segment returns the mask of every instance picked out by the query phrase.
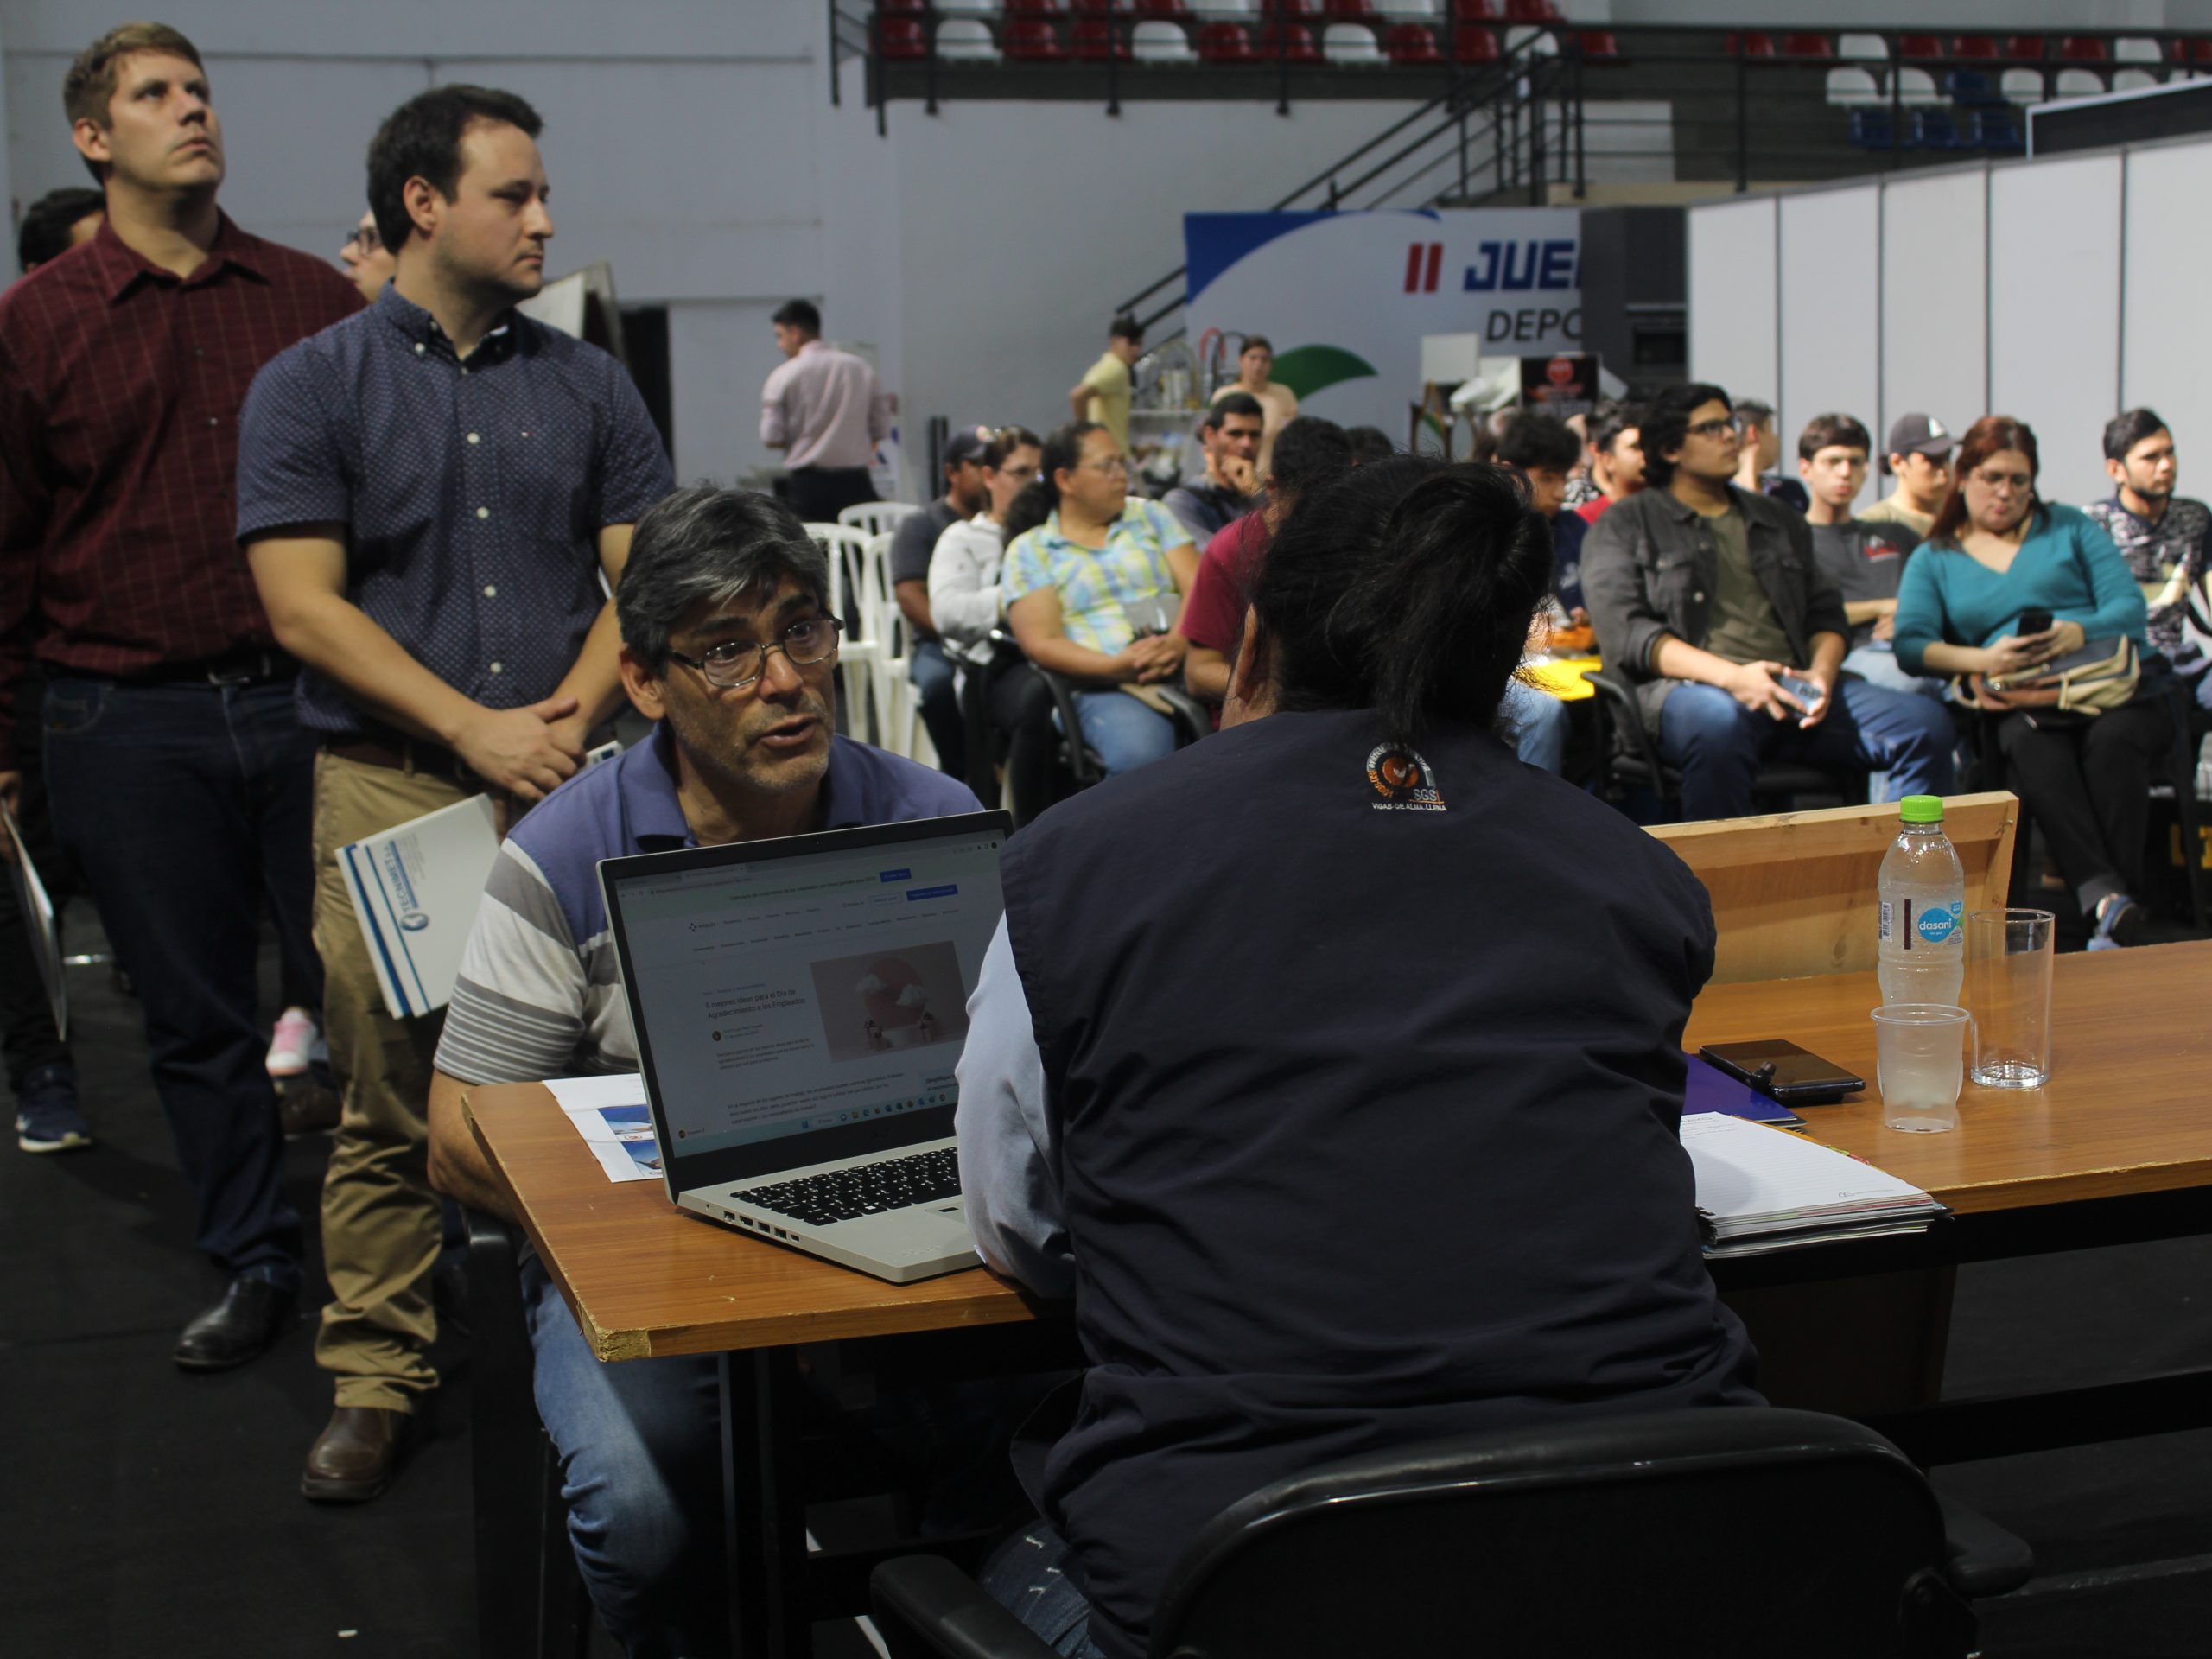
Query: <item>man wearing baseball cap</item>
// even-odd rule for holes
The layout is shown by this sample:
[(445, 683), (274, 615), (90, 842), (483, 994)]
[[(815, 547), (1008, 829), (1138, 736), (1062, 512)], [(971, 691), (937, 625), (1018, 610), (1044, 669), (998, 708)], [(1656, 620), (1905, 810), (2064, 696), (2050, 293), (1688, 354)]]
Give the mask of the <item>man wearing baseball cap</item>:
[(901, 521), (894, 531), (888, 559), (893, 599), (912, 634), (909, 652), (910, 677), (918, 693), (919, 710), (943, 770), (955, 778), (964, 774), (964, 728), (958, 705), (955, 671), (938, 636), (929, 601), (928, 578), (931, 558), (938, 538), (949, 526), (971, 518), (989, 504), (982, 461), (992, 435), (987, 428), (970, 426), (953, 429), (943, 454), (946, 492)]
[(1905, 525), (1924, 539), (1942, 505), (1950, 483), (1950, 456), (1955, 439), (1939, 420), (1922, 411), (1900, 416), (1890, 430), (1882, 467), (1897, 480), (1892, 493), (1856, 516), (1860, 523), (1892, 523)]

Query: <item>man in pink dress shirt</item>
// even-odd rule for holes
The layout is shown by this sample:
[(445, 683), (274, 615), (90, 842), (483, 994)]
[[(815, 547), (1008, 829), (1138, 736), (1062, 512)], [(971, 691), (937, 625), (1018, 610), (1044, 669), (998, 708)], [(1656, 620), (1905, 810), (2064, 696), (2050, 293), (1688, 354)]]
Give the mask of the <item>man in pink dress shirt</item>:
[(760, 440), (768, 448), (784, 450), (790, 472), (788, 503), (804, 523), (835, 523), (842, 508), (877, 499), (868, 469), (875, 445), (888, 435), (896, 401), (880, 390), (874, 370), (863, 359), (822, 342), (819, 311), (810, 302), (794, 298), (773, 315), (776, 341), (787, 360), (771, 373), (764, 385)]

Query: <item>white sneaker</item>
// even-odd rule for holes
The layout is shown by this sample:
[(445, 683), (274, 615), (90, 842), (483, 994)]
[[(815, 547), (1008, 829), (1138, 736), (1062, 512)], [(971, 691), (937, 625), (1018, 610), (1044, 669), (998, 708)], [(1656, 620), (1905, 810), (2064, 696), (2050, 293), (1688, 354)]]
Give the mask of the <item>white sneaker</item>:
[(302, 1075), (308, 1070), (313, 1049), (321, 1038), (315, 1017), (305, 1007), (286, 1007), (276, 1024), (266, 1058), (266, 1070), (271, 1077), (284, 1078)]

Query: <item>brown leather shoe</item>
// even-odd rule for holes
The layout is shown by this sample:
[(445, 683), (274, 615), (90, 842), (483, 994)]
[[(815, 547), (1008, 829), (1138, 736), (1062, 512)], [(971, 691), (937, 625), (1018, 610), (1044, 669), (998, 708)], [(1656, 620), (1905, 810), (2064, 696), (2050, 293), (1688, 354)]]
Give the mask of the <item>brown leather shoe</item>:
[(391, 1482), (405, 1439), (410, 1414), (393, 1409), (339, 1406), (308, 1454), (300, 1485), (303, 1497), (317, 1502), (365, 1502), (380, 1495)]
[(339, 1127), (342, 1115), (341, 1099), (334, 1090), (307, 1079), (279, 1091), (277, 1102), (281, 1129), (287, 1138), (333, 1131)]

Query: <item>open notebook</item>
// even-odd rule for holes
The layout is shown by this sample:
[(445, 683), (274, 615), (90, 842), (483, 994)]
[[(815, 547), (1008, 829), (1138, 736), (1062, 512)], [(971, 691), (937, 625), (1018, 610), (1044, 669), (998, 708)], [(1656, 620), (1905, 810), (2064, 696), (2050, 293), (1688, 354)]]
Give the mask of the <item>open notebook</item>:
[(1684, 1116), (1680, 1137), (1693, 1162), (1698, 1209), (1710, 1227), (1712, 1255), (1744, 1255), (1852, 1237), (1921, 1232), (1944, 1211), (1928, 1193), (1858, 1159), (1787, 1131), (1713, 1111)]

